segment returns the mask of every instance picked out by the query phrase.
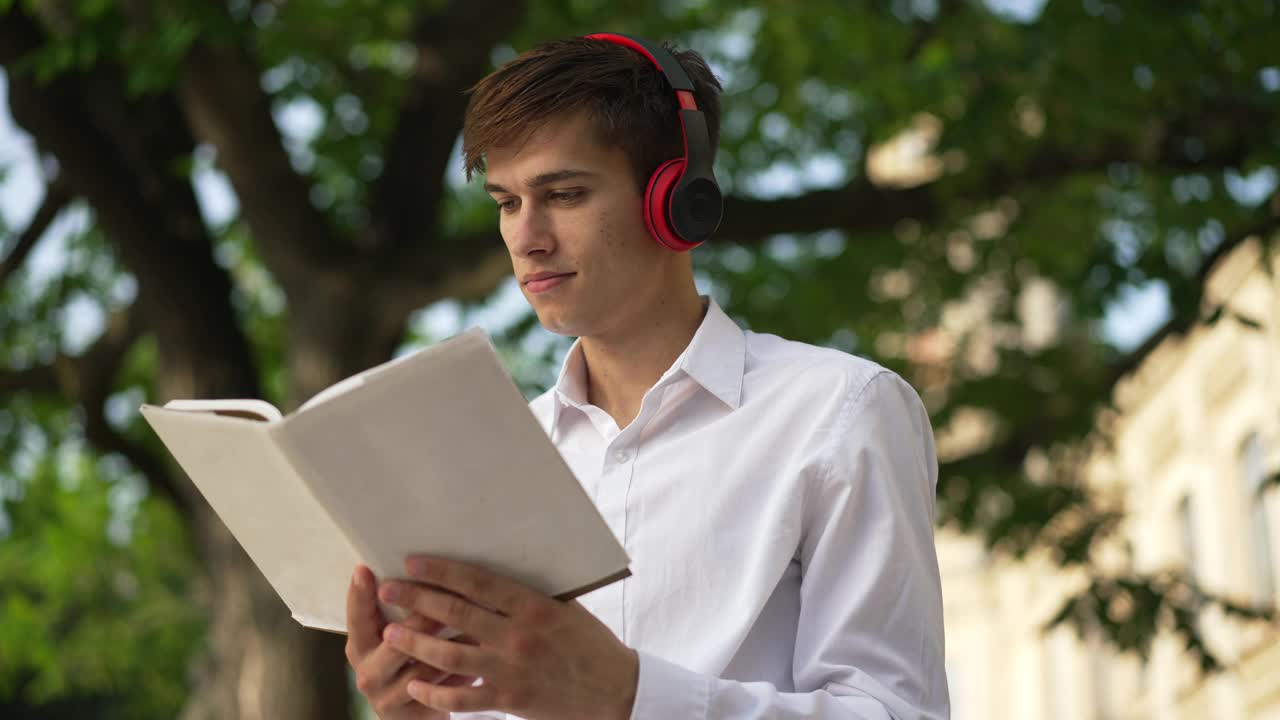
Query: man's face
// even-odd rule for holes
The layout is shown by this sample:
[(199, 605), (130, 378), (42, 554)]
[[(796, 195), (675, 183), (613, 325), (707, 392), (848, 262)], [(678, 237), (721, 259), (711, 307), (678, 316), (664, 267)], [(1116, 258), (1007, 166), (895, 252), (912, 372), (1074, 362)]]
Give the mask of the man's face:
[[(585, 114), (550, 120), (519, 147), (494, 148), (486, 154), (486, 189), (499, 206), (501, 233), (511, 255), (514, 274), (544, 328), (561, 335), (597, 336), (619, 332), (661, 309), (663, 298), (674, 280), (679, 259), (650, 239), (641, 212), (642, 199), (624, 151), (599, 144)], [(560, 275), (543, 281), (536, 278), (549, 272)]]

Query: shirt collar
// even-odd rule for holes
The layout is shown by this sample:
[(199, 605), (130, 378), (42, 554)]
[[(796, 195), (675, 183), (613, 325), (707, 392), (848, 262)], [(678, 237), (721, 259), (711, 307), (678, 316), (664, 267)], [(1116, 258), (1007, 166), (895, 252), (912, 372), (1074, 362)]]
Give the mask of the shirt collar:
[(711, 297), (706, 297), (707, 311), (702, 323), (683, 354), (676, 362), (676, 366), (731, 408), (737, 409), (740, 405), (745, 363), (746, 338), (744, 333)]
[[(676, 372), (681, 371), (731, 408), (736, 409), (740, 406), (745, 361), (746, 341), (745, 334), (711, 297), (704, 296), (707, 310), (701, 324), (687, 347), (658, 382), (661, 383)], [(561, 409), (566, 405), (577, 407), (587, 404), (586, 373), (580, 338), (572, 345), (563, 362), (554, 390), (552, 426), (557, 425)]]

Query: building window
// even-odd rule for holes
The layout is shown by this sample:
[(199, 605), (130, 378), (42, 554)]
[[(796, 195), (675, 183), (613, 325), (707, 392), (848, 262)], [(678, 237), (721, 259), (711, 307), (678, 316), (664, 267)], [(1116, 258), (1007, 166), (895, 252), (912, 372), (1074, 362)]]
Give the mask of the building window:
[(1271, 549), (1271, 535), (1266, 504), (1267, 477), (1263, 444), (1258, 434), (1251, 434), (1242, 446), (1241, 457), (1242, 483), (1246, 498), (1250, 581), (1250, 596), (1256, 605), (1270, 605), (1274, 602), (1276, 590), (1275, 570)]

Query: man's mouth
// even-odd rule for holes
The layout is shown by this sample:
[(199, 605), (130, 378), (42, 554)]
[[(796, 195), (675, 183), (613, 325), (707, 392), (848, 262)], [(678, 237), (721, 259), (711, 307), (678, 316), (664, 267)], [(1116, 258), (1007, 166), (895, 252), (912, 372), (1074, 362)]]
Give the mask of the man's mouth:
[(574, 273), (538, 273), (527, 277), (525, 281), (525, 287), (532, 293), (537, 294), (548, 291), (558, 286), (573, 277)]

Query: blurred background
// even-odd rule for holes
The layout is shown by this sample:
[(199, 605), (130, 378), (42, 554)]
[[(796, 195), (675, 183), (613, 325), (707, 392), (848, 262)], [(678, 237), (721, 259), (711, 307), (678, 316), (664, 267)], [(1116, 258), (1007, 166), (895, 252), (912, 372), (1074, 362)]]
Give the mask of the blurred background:
[(745, 327), (865, 355), (906, 376), (928, 404), (939, 443), (938, 540), (946, 603), (948, 670), (956, 718), (1280, 718), (1280, 646), (1274, 614), (1280, 565), (1280, 283), (1280, 175), (1280, 1), (1175, 2), (1100, 0), (467, 0), (459, 2), (348, 0), (0, 0), (0, 716), (7, 718), (344, 718), (368, 716), (348, 678), (340, 638), (300, 628), (139, 418), (138, 405), (181, 397), (263, 397), (288, 410), (339, 378), (478, 324), (489, 331), (529, 396), (548, 386), (570, 341), (541, 331), (512, 279), (490, 199), (461, 179), (458, 138), (467, 86), (542, 39), (605, 31), (625, 32), (701, 50), (726, 86), (718, 176), (729, 197), (719, 238), (694, 253), (699, 285)]

